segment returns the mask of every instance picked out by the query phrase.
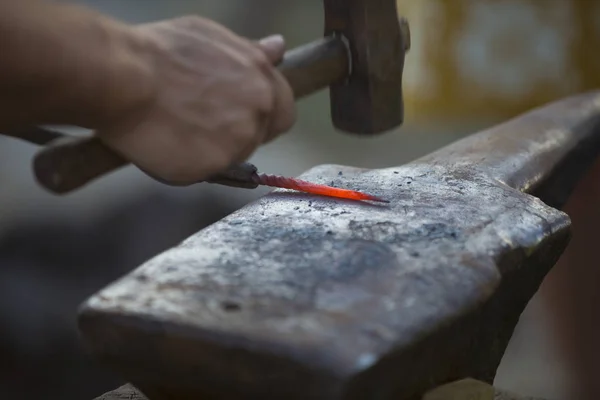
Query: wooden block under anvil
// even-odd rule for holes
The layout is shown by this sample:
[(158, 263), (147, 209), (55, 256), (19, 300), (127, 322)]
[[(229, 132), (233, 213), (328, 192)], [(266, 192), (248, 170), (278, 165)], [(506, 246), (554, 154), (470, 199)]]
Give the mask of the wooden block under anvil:
[(392, 200), (389, 205), (375, 205), (277, 191), (241, 209), (153, 259), (90, 298), (82, 308), (79, 321), (84, 340), (94, 355), (142, 390), (151, 399), (228, 399), (419, 400), (432, 388), (468, 377), (491, 383), (520, 314), (566, 246), (570, 230), (570, 218), (555, 208), (562, 205), (576, 182), (600, 150), (600, 93), (591, 93), (563, 100), (462, 140), (402, 167), (370, 170), (331, 165), (314, 168), (301, 178), (361, 190)]

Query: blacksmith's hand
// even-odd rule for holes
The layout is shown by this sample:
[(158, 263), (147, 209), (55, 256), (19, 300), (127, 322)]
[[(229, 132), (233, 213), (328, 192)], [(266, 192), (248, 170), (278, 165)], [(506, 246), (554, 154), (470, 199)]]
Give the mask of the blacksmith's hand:
[[(109, 146), (150, 175), (172, 184), (183, 185), (196, 183), (223, 170), (232, 164), (246, 160), (259, 146), (289, 129), (295, 121), (295, 106), (292, 91), (284, 77), (274, 66), (284, 55), (285, 43), (281, 36), (268, 37), (257, 43), (238, 36), (215, 22), (199, 17), (184, 17), (177, 19), (131, 27), (131, 33), (135, 39), (137, 56), (142, 61), (147, 77), (141, 90), (145, 95), (106, 123), (98, 132), (99, 137)], [(113, 96), (120, 96), (129, 90), (140, 90), (139, 80), (130, 88), (124, 86)]]
[(180, 185), (196, 183), (248, 158), (257, 147), (289, 129), (295, 121), (295, 106), (292, 91), (284, 77), (274, 66), (284, 55), (285, 42), (279, 35), (256, 42), (243, 38), (217, 23), (201, 17), (191, 16), (147, 24), (131, 25), (81, 6), (63, 2), (35, 0), (0, 1), (0, 46), (3, 58), (0, 68), (0, 130), (38, 125), (74, 125), (93, 129), (105, 144), (150, 175), (164, 182)]

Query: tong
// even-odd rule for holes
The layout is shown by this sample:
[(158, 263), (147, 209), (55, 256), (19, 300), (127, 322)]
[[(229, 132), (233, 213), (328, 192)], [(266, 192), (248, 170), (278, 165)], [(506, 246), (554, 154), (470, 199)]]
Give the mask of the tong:
[[(34, 174), (38, 183), (57, 194), (63, 194), (81, 186), (82, 182), (88, 182), (101, 175), (98, 171), (110, 172), (115, 169), (128, 165), (128, 161), (105, 146), (99, 145), (100, 139), (96, 138), (84, 137), (77, 137), (41, 127), (31, 127), (22, 129), (4, 130), (2, 134), (45, 147), (36, 156), (33, 163)], [(209, 178), (205, 182), (240, 188), (254, 189), (260, 185), (253, 180), (258, 168), (251, 163), (245, 162), (233, 165), (228, 169)], [(57, 159), (54, 155), (54, 150), (59, 148), (62, 155), (72, 149), (70, 156), (60, 158), (61, 162), (57, 165)], [(163, 183), (167, 183), (153, 176), (153, 178)]]

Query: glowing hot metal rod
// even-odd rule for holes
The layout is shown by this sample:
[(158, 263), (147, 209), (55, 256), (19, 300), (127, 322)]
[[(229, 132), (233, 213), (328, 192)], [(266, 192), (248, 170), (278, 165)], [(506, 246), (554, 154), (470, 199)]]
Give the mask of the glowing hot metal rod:
[(291, 189), (313, 194), (346, 199), (357, 200), (365, 200), (385, 203), (389, 203), (389, 201), (375, 196), (357, 191), (338, 188), (325, 185), (312, 183), (298, 179), (266, 174), (257, 174), (255, 173), (252, 178), (253, 182), (259, 185), (288, 189)]

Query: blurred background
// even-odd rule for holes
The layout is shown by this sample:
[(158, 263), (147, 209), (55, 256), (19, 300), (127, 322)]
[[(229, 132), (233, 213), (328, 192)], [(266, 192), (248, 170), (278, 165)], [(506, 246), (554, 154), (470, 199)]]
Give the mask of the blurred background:
[[(170, 188), (154, 182), (133, 168), (125, 168), (68, 197), (54, 197), (36, 186), (29, 166), (36, 147), (0, 136), (0, 264), (0, 399), (91, 399), (121, 384), (121, 380), (88, 359), (79, 345), (75, 322), (77, 306), (88, 296), (156, 254), (265, 193), (265, 189), (245, 190), (202, 184), (188, 188)], [(411, 23), (412, 48), (407, 57), (404, 79), (407, 112), (405, 125), (393, 132), (367, 140), (333, 131), (329, 119), (328, 93), (324, 92), (298, 102), (298, 123), (289, 134), (261, 149), (251, 159), (262, 171), (294, 176), (320, 163), (335, 163), (372, 168), (400, 165), (475, 131), (552, 100), (598, 86), (599, 80), (600, 2), (557, 0), (398, 0), (399, 10)], [(89, 6), (130, 22), (145, 22), (193, 13), (213, 18), (245, 36), (259, 38), (275, 32), (284, 33), (290, 48), (322, 36), (323, 18), (321, 0), (79, 0)], [(523, 316), (498, 373), (496, 385), (521, 393), (551, 399), (568, 399), (575, 377), (554, 336), (547, 305), (538, 295)]]

